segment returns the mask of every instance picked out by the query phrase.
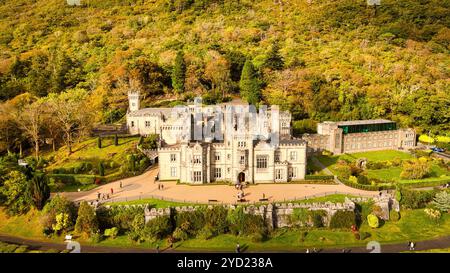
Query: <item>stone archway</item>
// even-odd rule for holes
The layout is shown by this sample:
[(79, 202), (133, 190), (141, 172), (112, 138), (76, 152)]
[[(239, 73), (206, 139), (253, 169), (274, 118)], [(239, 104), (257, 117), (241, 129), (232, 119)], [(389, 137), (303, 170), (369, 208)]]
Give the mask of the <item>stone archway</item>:
[(238, 183), (242, 183), (245, 182), (245, 174), (244, 172), (240, 172), (238, 176)]

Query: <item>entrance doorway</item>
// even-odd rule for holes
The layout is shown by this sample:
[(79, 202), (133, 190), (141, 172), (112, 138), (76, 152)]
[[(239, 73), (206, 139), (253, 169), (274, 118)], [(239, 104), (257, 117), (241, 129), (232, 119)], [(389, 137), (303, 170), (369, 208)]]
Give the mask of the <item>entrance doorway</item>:
[(245, 174), (246, 173), (243, 172), (239, 173), (238, 178), (238, 182), (241, 183), (245, 182)]

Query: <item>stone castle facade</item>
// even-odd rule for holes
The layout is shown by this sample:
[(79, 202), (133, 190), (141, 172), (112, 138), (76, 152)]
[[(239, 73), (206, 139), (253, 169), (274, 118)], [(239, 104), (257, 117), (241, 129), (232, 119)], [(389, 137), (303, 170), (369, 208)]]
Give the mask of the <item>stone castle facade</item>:
[(307, 159), (307, 153), (319, 152), (325, 150), (337, 154), (376, 150), (399, 149), (412, 149), (416, 144), (416, 135), (413, 129), (397, 129), (396, 124), (388, 120), (367, 120), (318, 123), (318, 134), (305, 134), (301, 139), (292, 137), (291, 130), (291, 114), (287, 111), (280, 111), (275, 105), (270, 109), (262, 108), (257, 111), (248, 104), (234, 103), (206, 106), (196, 103), (190, 105), (171, 108), (140, 108), (138, 92), (129, 92), (129, 108), (127, 114), (127, 128), (130, 133), (143, 135), (158, 134), (160, 138), (157, 152), (159, 165), (159, 180), (175, 180), (183, 183), (200, 184), (215, 182), (250, 183), (262, 183), (287, 182), (305, 179)]

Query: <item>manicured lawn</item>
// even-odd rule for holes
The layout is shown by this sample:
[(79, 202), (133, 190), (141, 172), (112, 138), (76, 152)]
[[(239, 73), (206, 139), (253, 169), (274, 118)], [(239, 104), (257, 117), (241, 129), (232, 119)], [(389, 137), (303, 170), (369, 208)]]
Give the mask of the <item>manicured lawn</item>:
[[(106, 138), (102, 140), (102, 148), (97, 148), (97, 138), (92, 138), (75, 145), (74, 145), (72, 154), (68, 156), (66, 147), (62, 147), (54, 153), (45, 154), (45, 158), (52, 158), (54, 159), (52, 163), (47, 169), (61, 168), (68, 168), (75, 167), (80, 161), (89, 162), (95, 164), (101, 161), (112, 161), (116, 162), (118, 166), (126, 160), (126, 156), (133, 152), (135, 150), (139, 137), (132, 137), (130, 138), (119, 138), (118, 146), (115, 146), (113, 138)], [(108, 174), (108, 168), (105, 168), (106, 174)]]
[(192, 203), (188, 203), (176, 202), (158, 199), (149, 198), (145, 198), (147, 199), (129, 201), (109, 203), (111, 204), (108, 204), (114, 206), (121, 205), (143, 205), (147, 204), (155, 208), (164, 208), (178, 206), (190, 206), (197, 205), (199, 204)]
[[(430, 176), (423, 179), (401, 179), (400, 175), (402, 171), (402, 166), (396, 166), (380, 169), (366, 169), (367, 175), (369, 178), (378, 179), (389, 182), (389, 181), (407, 184), (422, 182), (435, 182), (446, 181), (450, 179), (450, 172), (435, 163), (432, 163)], [(406, 159), (414, 158), (412, 155), (404, 152), (393, 150), (387, 150), (383, 151), (378, 151), (349, 154), (345, 154), (337, 156), (330, 156), (320, 155), (316, 157), (320, 162), (329, 168), (333, 173), (338, 174), (335, 167), (338, 160), (343, 159), (353, 162), (360, 158), (367, 158), (369, 162), (384, 161), (394, 160), (395, 158)]]

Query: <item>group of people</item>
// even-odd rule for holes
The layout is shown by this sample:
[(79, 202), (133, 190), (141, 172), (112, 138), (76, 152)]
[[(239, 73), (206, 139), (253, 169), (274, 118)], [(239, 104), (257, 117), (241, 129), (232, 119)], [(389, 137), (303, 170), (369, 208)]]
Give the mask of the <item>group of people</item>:
[(415, 243), (411, 241), (408, 243), (408, 246), (410, 251), (414, 251), (415, 249)]
[[(312, 251), (312, 253), (317, 253), (317, 252), (316, 248), (313, 248)], [(306, 249), (306, 253), (311, 253), (310, 249), (308, 249), (310, 248)]]
[[(97, 192), (97, 202), (99, 202), (101, 200), (107, 200), (111, 198), (114, 193), (114, 192), (113, 188), (110, 188), (110, 193), (103, 193)], [(120, 181), (120, 186), (122, 186), (122, 184)]]
[(164, 184), (158, 184), (158, 190), (163, 190), (164, 188)]

